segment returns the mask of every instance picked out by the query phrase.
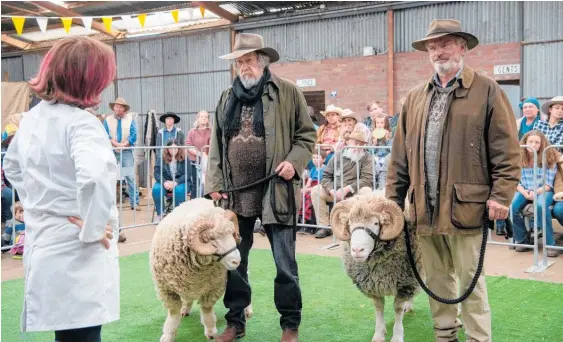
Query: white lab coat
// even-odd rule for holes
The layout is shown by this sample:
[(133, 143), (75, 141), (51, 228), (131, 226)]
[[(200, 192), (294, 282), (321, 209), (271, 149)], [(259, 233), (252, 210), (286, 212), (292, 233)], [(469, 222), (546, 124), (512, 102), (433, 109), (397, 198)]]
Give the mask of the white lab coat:
[[(120, 319), (118, 247), (118, 212), (115, 203), (115, 191), (117, 162), (103, 126), (95, 116), (79, 108), (42, 101), (23, 116), (17, 133), (10, 145), (4, 160), (5, 175), (16, 189), (23, 204), (26, 229), (23, 260), (25, 275), (24, 301), (21, 322), (22, 331), (48, 331), (72, 329), (100, 325)], [(109, 221), (112, 227), (114, 236), (109, 251), (99, 242)], [(82, 229), (68, 221), (67, 216), (78, 216), (85, 221)]]

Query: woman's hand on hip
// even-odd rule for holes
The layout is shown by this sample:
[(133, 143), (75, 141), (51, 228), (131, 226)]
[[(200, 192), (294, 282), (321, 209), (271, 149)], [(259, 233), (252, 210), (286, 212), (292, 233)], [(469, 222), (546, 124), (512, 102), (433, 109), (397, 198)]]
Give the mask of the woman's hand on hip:
[[(105, 228), (105, 231), (103, 237), (99, 240), (106, 249), (110, 249), (110, 240), (113, 239), (113, 230), (112, 228), (108, 223)], [(81, 229), (82, 229), (83, 225), (83, 220), (82, 220), (76, 217), (68, 217), (68, 220), (72, 223), (76, 225)]]

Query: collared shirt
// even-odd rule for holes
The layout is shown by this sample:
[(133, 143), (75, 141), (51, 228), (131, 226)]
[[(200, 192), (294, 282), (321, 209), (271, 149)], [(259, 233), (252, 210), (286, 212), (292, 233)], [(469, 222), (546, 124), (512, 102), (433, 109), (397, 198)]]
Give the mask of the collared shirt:
[[(551, 145), (563, 145), (563, 120), (560, 120), (555, 126), (551, 127), (547, 121), (540, 120), (534, 124), (534, 130), (538, 130), (546, 136), (549, 141)], [(559, 150), (563, 150), (560, 147)]]
[[(527, 190), (531, 190), (535, 191), (538, 188), (542, 187), (545, 184), (542, 184), (542, 168), (537, 168), (536, 178), (537, 182), (534, 185), (534, 168), (522, 168), (521, 179), (520, 184)], [(554, 181), (557, 170), (557, 164), (554, 167), (546, 169), (546, 181), (545, 185), (548, 185), (553, 190), (554, 185)]]
[[(169, 131), (165, 126), (162, 130), (162, 142), (158, 142), (163, 144), (161, 145), (164, 146), (165, 146), (170, 139), (176, 139), (177, 135), (177, 131), (176, 127), (173, 127), (172, 130)], [(183, 142), (179, 142), (180, 144)]]
[[(460, 79), (460, 76), (464, 66), (462, 65), (461, 67), (453, 78), (447, 83), (446, 88), (449, 87), (451, 87), (456, 81)], [(437, 73), (435, 73), (434, 76), (434, 84), (439, 87), (443, 89), (442, 84)]]
[[(135, 146), (136, 138), (137, 140), (136, 133), (137, 135), (136, 128), (136, 123), (134, 119), (132, 119), (130, 127), (130, 129), (128, 141), (130, 146)], [(122, 122), (121, 118), (116, 117), (117, 122), (116, 135), (116, 141), (121, 144), (122, 136), (122, 127), (121, 122)], [(111, 138), (108, 125), (106, 120), (104, 120), (103, 125), (110, 139), (112, 139)]]

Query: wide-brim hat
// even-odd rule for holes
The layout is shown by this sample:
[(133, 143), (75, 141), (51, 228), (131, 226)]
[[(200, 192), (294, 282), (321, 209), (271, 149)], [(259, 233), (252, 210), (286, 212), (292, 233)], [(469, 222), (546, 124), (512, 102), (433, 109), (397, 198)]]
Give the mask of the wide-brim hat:
[(477, 46), (479, 42), (477, 38), (473, 35), (467, 32), (462, 29), (461, 24), (458, 20), (448, 19), (437, 19), (432, 21), (430, 25), (425, 38), (417, 40), (412, 43), (412, 47), (417, 50), (422, 51), (427, 51), (426, 47), (426, 43), (430, 40), (439, 38), (448, 35), (452, 35), (461, 37), (465, 39), (467, 43), (467, 49), (470, 50)]
[(174, 123), (176, 124), (180, 122), (181, 121), (180, 117), (173, 112), (166, 112), (166, 113), (160, 116), (159, 120), (163, 123), (165, 123), (166, 118), (170, 117), (174, 118)]
[(329, 104), (326, 108), (326, 110), (325, 111), (321, 111), (320, 114), (324, 116), (325, 118), (328, 113), (335, 113), (342, 117), (344, 112), (342, 108)]
[(367, 113), (363, 113), (355, 112), (349, 109), (345, 109), (343, 110), (342, 119), (349, 118), (354, 118), (357, 122), (358, 123), (363, 122), (363, 120), (367, 117)]
[(550, 101), (546, 101), (541, 107), (542, 112), (546, 113), (544, 114), (549, 114), (549, 109), (552, 105), (557, 104), (563, 104), (563, 96), (554, 96)]
[(345, 138), (347, 140), (352, 139), (362, 143), (367, 144), (368, 143), (366, 135), (362, 132), (357, 130), (354, 130), (346, 135)]
[(109, 106), (112, 111), (115, 104), (117, 104), (121, 105), (125, 107), (125, 111), (127, 112), (130, 110), (130, 106), (127, 103), (124, 98), (119, 97), (113, 102), (109, 103)]
[(274, 63), (279, 60), (279, 56), (278, 52), (274, 49), (270, 47), (266, 47), (262, 36), (257, 34), (245, 33), (241, 33), (236, 35), (235, 39), (235, 43), (233, 48), (233, 52), (219, 57), (221, 59), (225, 59), (230, 60), (238, 58), (246, 54), (253, 52), (261, 52), (265, 54), (270, 57), (270, 63)]

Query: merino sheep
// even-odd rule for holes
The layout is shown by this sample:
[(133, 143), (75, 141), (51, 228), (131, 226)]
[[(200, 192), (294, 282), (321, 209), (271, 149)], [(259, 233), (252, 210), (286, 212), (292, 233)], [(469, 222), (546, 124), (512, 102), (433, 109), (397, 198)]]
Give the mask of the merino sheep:
[[(362, 293), (373, 300), (375, 306), (376, 320), (375, 333), (371, 342), (385, 342), (386, 327), (384, 317), (384, 308), (385, 296), (394, 296), (395, 323), (394, 324), (392, 342), (400, 342), (404, 341), (403, 312), (412, 310), (412, 301), (420, 288), (408, 262), (404, 232), (405, 216), (398, 205), (377, 193), (373, 193), (370, 188), (362, 188), (356, 196), (338, 203), (334, 207), (331, 214), (331, 226), (336, 237), (343, 241), (344, 249), (343, 260), (346, 272)], [(422, 274), (421, 266), (421, 255), (419, 250), (414, 228), (408, 222), (412, 247), (418, 267), (418, 271)]]
[(188, 316), (191, 312), (193, 301), (198, 300), (201, 310), (201, 321), (206, 339), (212, 339), (217, 334), (216, 317), (212, 308), (225, 291), (227, 271), (236, 269), (240, 263), (240, 254), (236, 245), (240, 238), (238, 232), (238, 223), (235, 214), (213, 205), (211, 200), (199, 198), (184, 203), (177, 207), (160, 222), (153, 237), (150, 253), (150, 266), (159, 299), (163, 302), (168, 311), (160, 342), (173, 342), (182, 316)]

